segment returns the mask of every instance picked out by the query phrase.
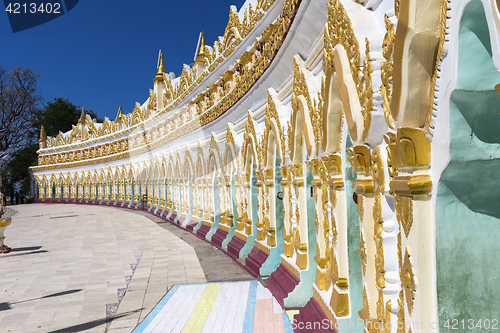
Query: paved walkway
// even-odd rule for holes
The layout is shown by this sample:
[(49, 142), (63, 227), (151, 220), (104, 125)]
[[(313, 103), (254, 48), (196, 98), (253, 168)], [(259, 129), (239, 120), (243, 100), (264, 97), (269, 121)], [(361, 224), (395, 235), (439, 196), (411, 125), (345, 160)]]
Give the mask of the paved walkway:
[(155, 224), (156, 218), (139, 212), (105, 206), (93, 206), (69, 204), (35, 204), (15, 206), (17, 213), (5, 233), (6, 243), (13, 249), (11, 253), (0, 256), (0, 333), (7, 332), (131, 332), (143, 320), (174, 285), (178, 289), (181, 285), (211, 281), (248, 280), (252, 277), (231, 259), (209, 244), (198, 239), (191, 234), (169, 224)]
[[(104, 332), (107, 326), (109, 332), (130, 332), (149, 312), (173, 285), (183, 283), (206, 282), (205, 277), (193, 247), (146, 218), (122, 209), (97, 206), (42, 204), (17, 206), (12, 224), (5, 230), (6, 244), (13, 248), (12, 253), (0, 256), (0, 332)], [(108, 325), (109, 317), (114, 314), (115, 319)]]

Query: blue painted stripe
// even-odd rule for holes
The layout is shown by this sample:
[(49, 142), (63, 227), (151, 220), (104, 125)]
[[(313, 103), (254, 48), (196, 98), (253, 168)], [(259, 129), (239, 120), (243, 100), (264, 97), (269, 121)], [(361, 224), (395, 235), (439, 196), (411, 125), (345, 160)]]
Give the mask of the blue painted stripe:
[(132, 332), (133, 333), (141, 333), (151, 322), (159, 313), (166, 304), (179, 288), (179, 285), (174, 285), (170, 290), (151, 311), (147, 316)]
[(250, 282), (249, 292), (248, 295), (247, 304), (243, 329), (243, 333), (253, 333), (255, 316), (255, 307), (257, 288), (257, 281), (255, 280)]
[(293, 329), (291, 327), (291, 323), (290, 323), (288, 315), (287, 315), (285, 310), (283, 310), (283, 317), (284, 321), (285, 333), (294, 333)]

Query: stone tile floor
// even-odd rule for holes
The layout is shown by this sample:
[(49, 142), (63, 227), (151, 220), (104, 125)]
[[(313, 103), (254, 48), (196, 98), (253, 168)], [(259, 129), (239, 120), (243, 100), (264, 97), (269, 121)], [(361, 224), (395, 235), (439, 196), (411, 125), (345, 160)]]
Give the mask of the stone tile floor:
[[(205, 277), (193, 247), (165, 229), (152, 222), (147, 218), (130, 211), (103, 206), (35, 204), (16, 206), (17, 214), (13, 216), (12, 224), (5, 230), (6, 244), (13, 249), (11, 253), (0, 256), (0, 332), (131, 332), (174, 284), (205, 282)], [(109, 318), (114, 315), (114, 320), (110, 322)]]

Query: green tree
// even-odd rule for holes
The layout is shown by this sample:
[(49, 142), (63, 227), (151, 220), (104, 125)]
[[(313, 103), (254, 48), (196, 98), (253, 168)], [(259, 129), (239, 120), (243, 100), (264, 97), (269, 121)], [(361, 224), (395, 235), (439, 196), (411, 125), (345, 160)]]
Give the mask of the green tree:
[[(59, 131), (63, 133), (72, 130), (72, 126), (77, 124), (80, 118), (82, 109), (80, 107), (73, 104), (67, 99), (59, 98), (55, 98), (53, 102), (48, 102), (44, 108), (36, 114), (37, 120), (27, 135), (27, 140), (29, 144), (15, 152), (12, 159), (2, 169), (3, 186), (4, 193), (9, 193), (13, 190), (19, 190), (26, 194), (29, 193), (30, 185), (29, 167), (37, 165), (38, 156), (37, 151), (39, 148), (38, 139), (40, 135), (40, 125), (43, 125), (47, 135), (54, 137), (58, 135)], [(88, 114), (98, 122), (103, 122), (92, 110), (86, 110), (86, 114)]]
[[(81, 114), (81, 107), (74, 105), (68, 99), (56, 98), (52, 102), (48, 102), (46, 106), (39, 115), (40, 120), (40, 124), (44, 126), (45, 131), (48, 136), (54, 137), (58, 135), (59, 131), (63, 133), (72, 130), (72, 126), (77, 124)], [(104, 122), (91, 110), (86, 110), (86, 114), (97, 120), (97, 122)]]

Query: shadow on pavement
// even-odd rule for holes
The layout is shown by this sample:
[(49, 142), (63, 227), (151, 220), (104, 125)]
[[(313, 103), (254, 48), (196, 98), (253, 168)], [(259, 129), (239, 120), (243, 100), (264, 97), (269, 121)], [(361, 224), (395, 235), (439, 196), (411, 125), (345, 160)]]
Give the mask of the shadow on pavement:
[[(6, 258), (7, 257), (21, 256), (26, 255), (42, 253), (46, 253), (50, 251), (45, 250), (41, 250), (39, 251), (33, 251), (25, 253), (12, 254), (8, 254), (2, 257)], [(13, 252), (14, 252), (14, 249), (10, 251)]]
[(11, 252), (16, 252), (29, 251), (33, 251), (38, 250), (43, 246), (34, 246), (30, 247), (25, 247), (13, 248), (12, 247)]
[(112, 322), (112, 320), (124, 317), (132, 313), (137, 312), (143, 310), (143, 308), (140, 309), (132, 311), (113, 317), (113, 319), (106, 319), (106, 318), (90, 321), (86, 323), (79, 324), (61, 329), (56, 330), (48, 332), (49, 333), (53, 333), (74, 332), (79, 332), (91, 329), (91, 328), (105, 324), (108, 324)]
[(69, 290), (52, 294), (46, 295), (39, 298), (37, 298), (10, 303), (11, 302), (6, 302), (0, 303), (0, 311), (3, 311), (12, 309), (11, 305), (37, 300), (47, 298), (61, 296), (76, 293), (82, 291), (82, 289), (72, 289), (74, 290)]

